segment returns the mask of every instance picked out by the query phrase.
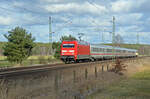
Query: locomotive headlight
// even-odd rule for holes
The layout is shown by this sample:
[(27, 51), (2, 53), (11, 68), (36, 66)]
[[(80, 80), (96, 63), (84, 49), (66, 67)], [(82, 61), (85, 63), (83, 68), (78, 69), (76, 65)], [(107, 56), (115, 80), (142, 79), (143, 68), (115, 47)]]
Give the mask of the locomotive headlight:
[(74, 50), (69, 50), (69, 52), (73, 52), (74, 54)]
[(62, 50), (62, 52), (67, 52), (67, 50)]

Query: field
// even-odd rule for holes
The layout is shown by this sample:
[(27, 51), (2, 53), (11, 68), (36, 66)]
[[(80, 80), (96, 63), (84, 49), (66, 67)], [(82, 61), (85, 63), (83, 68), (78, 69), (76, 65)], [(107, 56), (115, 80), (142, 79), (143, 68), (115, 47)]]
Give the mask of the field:
[(150, 63), (148, 59), (147, 62), (145, 63), (142, 62), (139, 66), (140, 67), (134, 67), (134, 66), (129, 70), (131, 71), (128, 71), (133, 73), (129, 73), (128, 72), (127, 77), (126, 77), (119, 82), (116, 82), (104, 89), (103, 91), (99, 92), (96, 93), (88, 97), (88, 99), (150, 99)]
[(10, 67), (15, 66), (26, 66), (30, 65), (28, 66), (33, 65), (41, 64), (56, 63), (60, 63), (61, 61), (60, 60), (55, 58), (52, 56), (30, 56), (27, 60), (23, 61), (24, 62), (20, 65), (18, 64), (14, 64), (7, 61), (5, 56), (0, 56), (0, 67), (8, 67), (12, 66)]

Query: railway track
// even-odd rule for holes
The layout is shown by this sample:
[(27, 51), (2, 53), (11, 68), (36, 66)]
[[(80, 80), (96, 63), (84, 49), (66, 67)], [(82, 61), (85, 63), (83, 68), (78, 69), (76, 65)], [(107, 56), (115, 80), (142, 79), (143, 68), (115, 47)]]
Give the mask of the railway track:
[[(104, 61), (89, 62), (84, 63), (70, 64), (62, 64), (64, 63), (60, 64), (50, 64), (44, 65), (34, 66), (22, 67), (10, 68), (4, 69), (0, 69), (0, 78), (9, 77), (16, 76), (20, 76), (22, 75), (34, 73), (47, 71), (55, 69), (60, 69), (71, 68), (79, 66), (83, 66), (90, 65), (99, 64), (108, 63), (115, 62), (112, 60), (102, 60)], [(140, 59), (138, 58), (131, 58), (129, 59), (122, 59), (120, 60), (125, 61), (133, 59)]]

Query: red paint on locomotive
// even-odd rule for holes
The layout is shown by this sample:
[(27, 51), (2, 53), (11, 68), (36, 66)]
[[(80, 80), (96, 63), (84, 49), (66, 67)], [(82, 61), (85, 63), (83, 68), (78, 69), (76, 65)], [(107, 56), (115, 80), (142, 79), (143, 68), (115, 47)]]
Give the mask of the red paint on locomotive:
[(68, 59), (70, 60), (70, 59), (74, 61), (81, 59), (85, 59), (85, 56), (89, 55), (90, 57), (90, 45), (87, 43), (75, 41), (63, 41), (61, 45), (61, 58), (64, 62), (65, 61)]
[(78, 43), (77, 46), (78, 46), (77, 49), (77, 55), (90, 55), (90, 45), (88, 43), (87, 45), (85, 44), (86, 45)]

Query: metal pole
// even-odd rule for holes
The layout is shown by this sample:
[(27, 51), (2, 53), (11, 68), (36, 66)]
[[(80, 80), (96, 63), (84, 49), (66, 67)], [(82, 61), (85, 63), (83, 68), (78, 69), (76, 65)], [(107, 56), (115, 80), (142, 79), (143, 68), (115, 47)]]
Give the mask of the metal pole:
[(137, 33), (137, 44), (139, 44), (139, 33)]
[(52, 35), (51, 22), (51, 15), (49, 18), (49, 38), (50, 50), (50, 55), (52, 55)]
[(114, 50), (115, 45), (114, 47), (115, 39), (115, 17), (113, 15), (113, 26), (112, 39), (113, 51), (113, 55), (115, 59), (115, 54), (114, 56), (115, 52), (115, 48)]
[(105, 30), (107, 29), (104, 29), (103, 34), (103, 43), (105, 43)]
[(114, 45), (115, 41), (115, 17), (113, 15), (113, 27), (112, 38), (112, 42)]
[(102, 43), (104, 43), (104, 30), (102, 33)]

